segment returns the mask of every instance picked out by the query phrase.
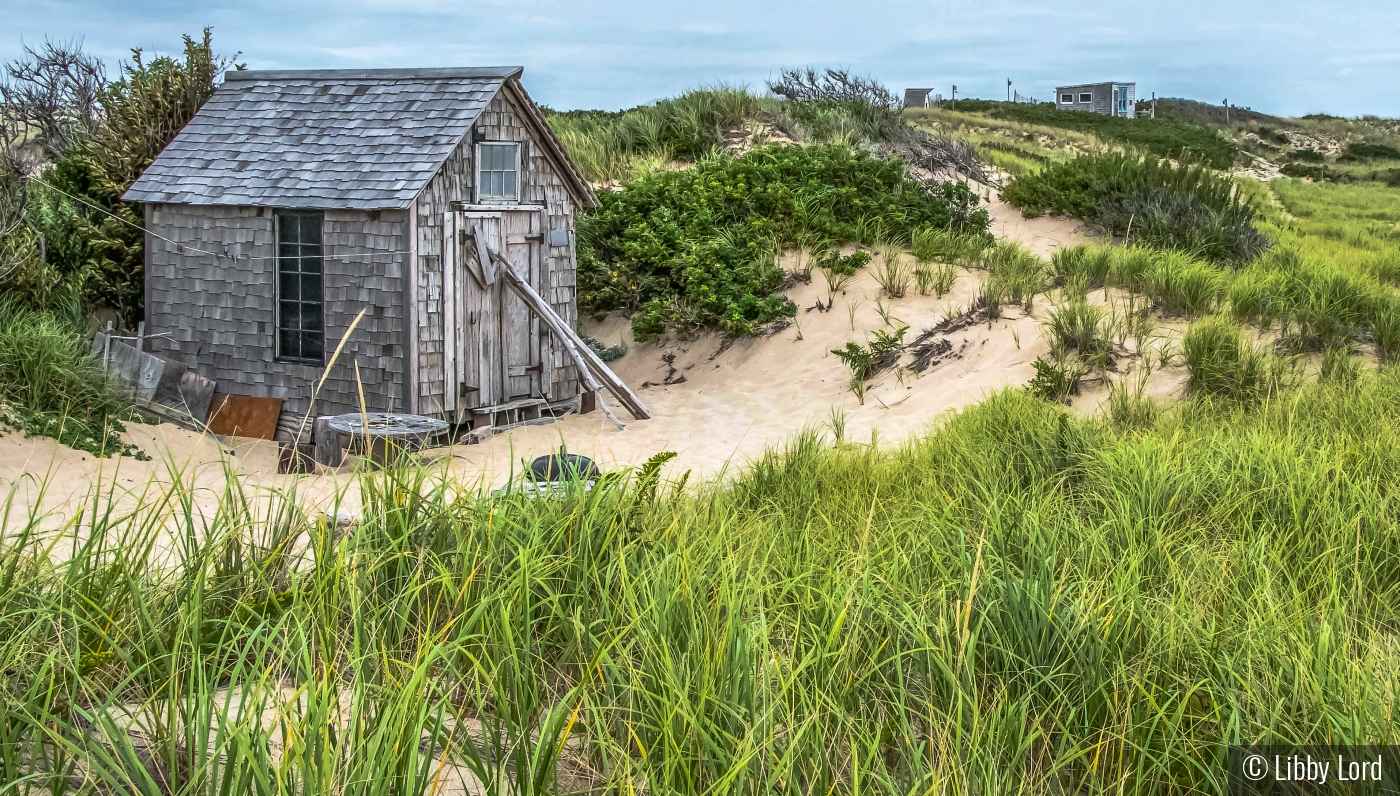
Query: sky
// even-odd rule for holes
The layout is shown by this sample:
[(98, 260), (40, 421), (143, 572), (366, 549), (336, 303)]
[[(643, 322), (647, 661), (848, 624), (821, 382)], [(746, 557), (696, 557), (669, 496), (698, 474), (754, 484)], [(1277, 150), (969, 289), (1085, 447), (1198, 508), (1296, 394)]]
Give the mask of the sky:
[(1021, 94), (1049, 100), (1056, 85), (1106, 81), (1136, 81), (1138, 98), (1180, 96), (1278, 114), (1400, 115), (1400, 0), (1113, 0), (859, 0), (708, 0), (677, 2), (662, 0), (346, 0), (299, 2), (291, 0), (0, 0), (0, 60), (14, 59), (26, 44), (78, 39), (112, 68), (137, 47), (151, 53), (179, 52), (181, 35), (212, 25), (216, 50), (255, 68), (280, 69), (523, 65), (525, 86), (537, 102), (559, 109), (629, 107), (679, 93), (687, 88), (722, 82), (758, 89), (782, 67), (838, 66), (875, 77), (892, 88), (931, 87), (945, 95), (957, 84), (959, 96), (1005, 98), (1008, 78)]

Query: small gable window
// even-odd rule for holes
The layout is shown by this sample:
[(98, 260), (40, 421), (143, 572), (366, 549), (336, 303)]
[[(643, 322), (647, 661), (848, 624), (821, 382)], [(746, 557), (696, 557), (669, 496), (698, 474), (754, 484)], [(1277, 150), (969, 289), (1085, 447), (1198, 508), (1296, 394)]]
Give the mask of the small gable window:
[(1092, 93), (1081, 93), (1079, 96), (1079, 103), (1088, 103), (1092, 102)]
[(480, 143), (478, 147), (478, 197), (483, 200), (514, 200), (518, 198), (518, 167), (519, 145), (514, 143)]
[(1074, 97), (1072, 93), (1066, 93), (1061, 95), (1061, 100), (1060, 100), (1062, 104), (1072, 104), (1074, 101)]
[(324, 342), (322, 275), (322, 214), (318, 212), (298, 212), (284, 211), (276, 213), (277, 251), (277, 355), (279, 359), (319, 363), (323, 360)]

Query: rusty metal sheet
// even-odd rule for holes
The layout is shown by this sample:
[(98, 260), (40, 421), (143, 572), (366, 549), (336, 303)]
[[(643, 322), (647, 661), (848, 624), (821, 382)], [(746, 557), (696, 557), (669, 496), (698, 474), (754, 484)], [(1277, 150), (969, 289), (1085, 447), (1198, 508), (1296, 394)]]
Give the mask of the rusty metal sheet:
[(208, 423), (210, 431), (220, 436), (233, 436), (271, 440), (275, 438), (277, 423), (281, 411), (282, 399), (220, 394), (215, 393)]

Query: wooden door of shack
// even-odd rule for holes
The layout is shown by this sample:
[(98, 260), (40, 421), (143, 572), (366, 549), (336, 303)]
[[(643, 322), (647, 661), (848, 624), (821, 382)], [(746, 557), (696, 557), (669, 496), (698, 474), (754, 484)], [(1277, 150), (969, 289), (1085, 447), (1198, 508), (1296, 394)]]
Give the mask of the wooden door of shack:
[(476, 235), (480, 235), (485, 246), (502, 254), (523, 280), (542, 293), (549, 282), (542, 268), (543, 213), (536, 209), (504, 209), (487, 211), (471, 210), (451, 211), (446, 225), (451, 232), (450, 262), (445, 270), (444, 299), (448, 329), (444, 366), (453, 389), (447, 390), (447, 409), (461, 419), (475, 409), (502, 405), (524, 399), (541, 398), (551, 400), (553, 343), (548, 330), (498, 274), (489, 257), (482, 263)]

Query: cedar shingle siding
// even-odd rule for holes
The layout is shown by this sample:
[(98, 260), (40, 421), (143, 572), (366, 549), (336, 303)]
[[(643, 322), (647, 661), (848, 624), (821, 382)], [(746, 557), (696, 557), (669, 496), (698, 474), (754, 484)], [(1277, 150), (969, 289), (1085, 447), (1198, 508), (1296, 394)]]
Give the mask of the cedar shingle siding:
[[(463, 226), (474, 204), (474, 139), (519, 142), (522, 147), (519, 202), (500, 205), (510, 218), (535, 218), (539, 231), (524, 244), (501, 229), (492, 246), (526, 253), (535, 289), (572, 325), (576, 323), (574, 229), (575, 205), (593, 206), (597, 201), (518, 83), (519, 68), (229, 73), (220, 89), (123, 197), (146, 204), (147, 332), (153, 352), (182, 362), (218, 383), (219, 392), (282, 398), (285, 412), (304, 414), (325, 365), (277, 360), (274, 217), (280, 208), (323, 210), (325, 360), (330, 356), (358, 313), (365, 312), (316, 400), (315, 415), (359, 411), (354, 365), (358, 363), (368, 410), (403, 411), (466, 419), (446, 409), (446, 391), (465, 386), (449, 383), (445, 369), (445, 331), (451, 327), (453, 311), (444, 305), (444, 229)], [(577, 372), (547, 337), (529, 337), (530, 354), (544, 360), (530, 384), (539, 397), (561, 400), (578, 394)], [(453, 351), (456, 361), (504, 367), (501, 356), (478, 362), (473, 353), (499, 346), (500, 327), (478, 326), (475, 313), (459, 319), (464, 351)], [(456, 403), (462, 412), (497, 396), (513, 382), (507, 375), (501, 384)], [(459, 264), (475, 251), (458, 236), (449, 260)], [(568, 244), (550, 246), (550, 230), (566, 230)], [(463, 382), (483, 381), (470, 369)], [(532, 214), (509, 209), (543, 207)]]
[[(276, 361), (275, 269), (273, 211), (261, 208), (147, 204), (146, 229), (193, 247), (239, 255), (237, 260), (182, 253), (162, 241), (147, 236), (147, 330), (150, 340), (151, 352), (180, 361), (216, 382), (221, 392), (283, 398), (285, 410), (304, 414), (323, 365)], [(358, 361), (370, 411), (400, 411), (405, 399), (404, 305), (408, 215), (406, 211), (327, 211), (323, 223), (323, 287), (327, 358), (361, 308), (366, 312), (317, 400), (317, 415), (359, 410), (353, 363)], [(335, 253), (364, 254), (375, 252), (398, 253), (341, 260)]]

